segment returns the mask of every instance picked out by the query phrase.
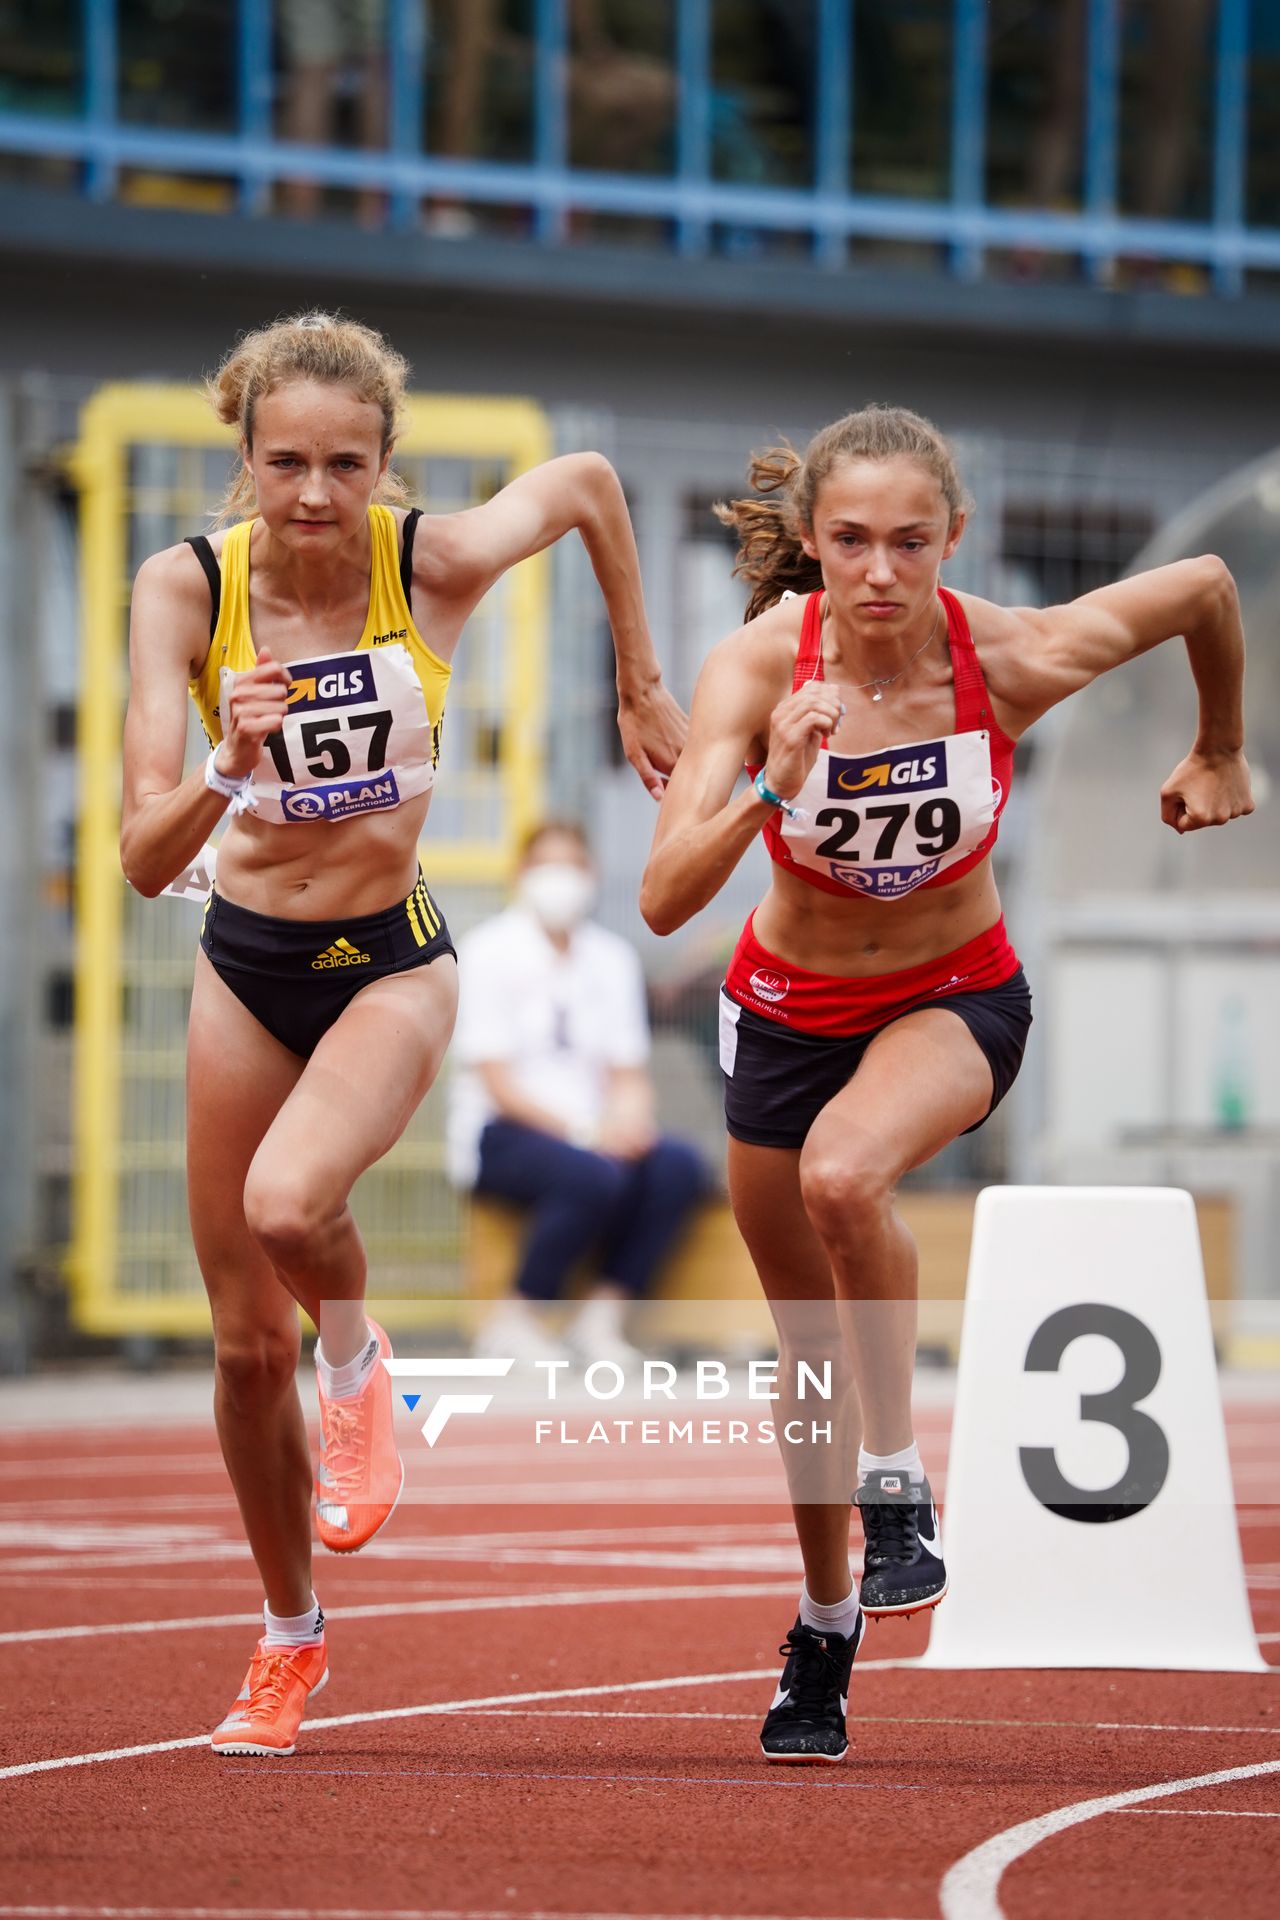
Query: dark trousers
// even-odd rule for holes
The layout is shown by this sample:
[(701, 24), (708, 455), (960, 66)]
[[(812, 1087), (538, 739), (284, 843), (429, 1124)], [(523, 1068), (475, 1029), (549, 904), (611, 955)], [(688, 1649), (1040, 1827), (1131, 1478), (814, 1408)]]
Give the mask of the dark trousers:
[(707, 1183), (702, 1161), (693, 1148), (678, 1140), (663, 1137), (645, 1157), (629, 1162), (575, 1147), (541, 1131), (499, 1118), (487, 1124), (481, 1137), (477, 1192), (525, 1205), (533, 1213), (515, 1287), (524, 1297), (545, 1302), (559, 1298), (571, 1269), (592, 1247), (599, 1247), (600, 1275), (636, 1297), (644, 1294)]

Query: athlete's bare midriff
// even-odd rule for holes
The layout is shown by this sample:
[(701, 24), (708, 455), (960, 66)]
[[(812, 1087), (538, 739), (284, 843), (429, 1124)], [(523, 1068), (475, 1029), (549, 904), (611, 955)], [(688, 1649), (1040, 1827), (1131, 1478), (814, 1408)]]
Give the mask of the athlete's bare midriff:
[(1000, 918), (1001, 906), (989, 858), (950, 886), (919, 890), (915, 896), (891, 902), (851, 898), (846, 901), (813, 886), (775, 864), (771, 887), (754, 914), (754, 933), (761, 946), (800, 969), (840, 977), (872, 977), (919, 965), (951, 952), (992, 927)]
[(275, 825), (255, 822), (250, 814), (241, 816), (230, 823), (219, 846), (216, 886), (221, 896), (252, 911), (286, 919), (323, 920), (377, 913), (408, 897), (418, 877), (418, 845), (432, 796), (428, 793), (388, 811), (342, 821)]

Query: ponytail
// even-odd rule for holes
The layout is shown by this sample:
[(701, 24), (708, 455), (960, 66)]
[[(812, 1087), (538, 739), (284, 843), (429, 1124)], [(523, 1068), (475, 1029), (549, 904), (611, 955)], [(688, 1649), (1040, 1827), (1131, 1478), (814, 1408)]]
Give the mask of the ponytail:
[(872, 404), (819, 431), (801, 458), (788, 443), (753, 454), (748, 478), (756, 496), (715, 505), (719, 521), (735, 530), (739, 542), (733, 572), (752, 586), (745, 617), (749, 622), (778, 602), (786, 591), (810, 593), (823, 587), (820, 563), (805, 553), (800, 536), (812, 533), (814, 504), (821, 484), (840, 461), (858, 459), (884, 460), (902, 455), (920, 462), (936, 479), (952, 522), (966, 508), (966, 497), (951, 447), (931, 422), (907, 409)]
[[(733, 572), (753, 586), (744, 618), (749, 622), (780, 600), (785, 591), (807, 594), (822, 587), (820, 563), (806, 554), (801, 544), (794, 494), (797, 477), (803, 473), (803, 462), (789, 444), (785, 444), (754, 453), (749, 468), (749, 483), (757, 496), (715, 505), (717, 519), (734, 529), (739, 543)], [(781, 493), (782, 500), (766, 497)]]

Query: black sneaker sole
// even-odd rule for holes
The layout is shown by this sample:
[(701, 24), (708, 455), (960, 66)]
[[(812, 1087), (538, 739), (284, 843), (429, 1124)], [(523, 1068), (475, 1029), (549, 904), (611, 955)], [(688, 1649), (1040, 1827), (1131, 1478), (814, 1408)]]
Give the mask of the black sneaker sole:
[(870, 1619), (896, 1618), (905, 1619), (916, 1614), (932, 1610), (945, 1598), (949, 1590), (949, 1581), (939, 1592), (925, 1598), (908, 1600), (901, 1603), (877, 1605), (861, 1598), (862, 1612)]
[(761, 1751), (765, 1760), (772, 1764), (807, 1765), (818, 1764), (825, 1765), (842, 1763), (847, 1757), (849, 1750), (848, 1746), (839, 1754), (833, 1755), (818, 1753), (804, 1753), (786, 1754), (770, 1752), (761, 1742)]

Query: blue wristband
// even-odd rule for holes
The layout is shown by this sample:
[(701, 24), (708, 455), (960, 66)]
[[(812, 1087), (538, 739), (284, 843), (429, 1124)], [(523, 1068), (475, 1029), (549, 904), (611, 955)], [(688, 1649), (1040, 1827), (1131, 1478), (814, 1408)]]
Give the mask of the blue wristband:
[(779, 809), (790, 818), (797, 818), (797, 810), (795, 806), (768, 788), (764, 780), (764, 770), (762, 767), (754, 778), (753, 788), (758, 798), (771, 807)]

